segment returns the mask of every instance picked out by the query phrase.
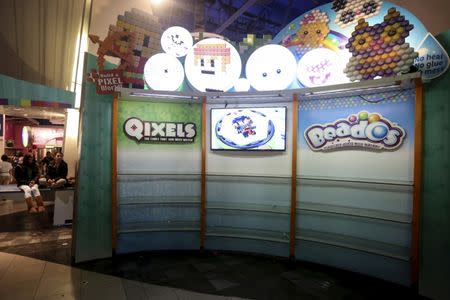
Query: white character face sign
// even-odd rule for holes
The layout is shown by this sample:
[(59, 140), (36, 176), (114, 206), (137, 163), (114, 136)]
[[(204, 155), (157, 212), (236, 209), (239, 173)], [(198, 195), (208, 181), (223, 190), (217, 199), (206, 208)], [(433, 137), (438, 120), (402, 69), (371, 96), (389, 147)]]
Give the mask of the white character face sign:
[(319, 48), (307, 52), (300, 60), (298, 64), (297, 73), (298, 80), (306, 87), (313, 87), (344, 83), (349, 81), (344, 76), (343, 70), (344, 66), (341, 61), (340, 56), (334, 51), (324, 48)]
[(149, 85), (151, 89), (155, 90), (166, 91), (174, 91), (178, 89), (182, 83), (184, 79), (184, 72), (183, 67), (180, 61), (175, 57), (166, 53), (159, 53), (149, 58), (146, 63), (144, 69), (144, 78), (145, 82)]
[(177, 57), (182, 57), (186, 55), (188, 51), (193, 45), (193, 39), (189, 31), (182, 27), (176, 26), (171, 27), (164, 31), (161, 37), (161, 45), (163, 50), (167, 53), (173, 55)]
[(189, 50), (185, 60), (185, 68), (186, 76), (192, 86), (196, 89), (203, 92), (215, 91), (218, 92), (224, 92), (232, 88), (240, 76), (242, 66), (240, 57), (236, 49), (229, 42), (216, 38), (208, 38), (198, 42)]
[(246, 76), (252, 87), (259, 91), (278, 90), (286, 89), (292, 82), (295, 78), (297, 63), (294, 55), (286, 48), (280, 45), (270, 44), (272, 45), (266, 45), (253, 52), (249, 58), (246, 65)]

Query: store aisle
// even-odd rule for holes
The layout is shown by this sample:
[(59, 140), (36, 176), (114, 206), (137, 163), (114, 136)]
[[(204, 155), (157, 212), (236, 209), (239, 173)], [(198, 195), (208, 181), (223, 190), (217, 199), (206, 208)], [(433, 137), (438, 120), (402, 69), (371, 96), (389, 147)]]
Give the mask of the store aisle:
[(161, 286), (128, 280), (79, 269), (64, 265), (57, 264), (36, 259), (0, 252), (0, 296), (2, 300), (55, 299), (80, 299), (84, 300), (95, 299), (106, 299), (110, 300), (119, 299), (166, 299), (170, 300), (205, 299), (218, 300), (241, 299), (196, 293), (174, 288)]

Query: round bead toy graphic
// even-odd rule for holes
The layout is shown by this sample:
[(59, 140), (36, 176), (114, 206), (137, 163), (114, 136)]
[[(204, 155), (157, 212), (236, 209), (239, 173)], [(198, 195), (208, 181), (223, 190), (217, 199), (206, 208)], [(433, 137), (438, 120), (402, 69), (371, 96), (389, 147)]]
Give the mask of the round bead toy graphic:
[(225, 92), (232, 88), (240, 76), (242, 65), (240, 57), (236, 49), (227, 41), (216, 38), (208, 38), (198, 42), (189, 50), (185, 60), (185, 68), (186, 76), (190, 84), (196, 89), (202, 92)]
[(296, 60), (293, 54), (286, 48), (282, 46), (271, 44), (262, 47), (253, 52), (249, 58), (246, 65), (246, 76), (253, 88), (259, 91), (278, 90), (287, 89), (295, 78), (296, 68)]
[(184, 72), (183, 67), (179, 60), (175, 57), (166, 53), (160, 53), (151, 57), (146, 63), (144, 69), (144, 77), (145, 81), (150, 88), (154, 90), (167, 91), (174, 91), (178, 89), (182, 83), (184, 79)]
[(178, 26), (173, 26), (175, 27), (171, 27), (164, 31), (161, 37), (161, 45), (163, 50), (167, 53), (175, 56), (176, 57), (182, 57), (186, 55), (193, 44), (193, 39), (189, 31), (182, 27)]
[(347, 81), (343, 73), (344, 66), (341, 62), (339, 55), (334, 51), (324, 48), (320, 48), (309, 51), (300, 59), (297, 70), (297, 77), (302, 84), (307, 87), (314, 87), (341, 83)]

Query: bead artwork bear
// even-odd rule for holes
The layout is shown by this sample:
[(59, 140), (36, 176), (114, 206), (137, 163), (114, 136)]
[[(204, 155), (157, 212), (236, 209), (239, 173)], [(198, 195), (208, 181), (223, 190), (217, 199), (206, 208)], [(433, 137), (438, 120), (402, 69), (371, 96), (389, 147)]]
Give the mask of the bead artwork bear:
[(382, 1), (378, 0), (335, 0), (332, 5), (332, 9), (336, 12), (336, 16), (335, 23), (343, 28), (355, 23), (361, 18), (371, 17), (377, 15), (381, 9)]
[(408, 72), (415, 59), (418, 55), (405, 41), (414, 26), (394, 8), (390, 8), (382, 23), (371, 26), (363, 19), (360, 19), (346, 45), (352, 55), (344, 71), (344, 72), (351, 81), (373, 79), (376, 77), (387, 77)]

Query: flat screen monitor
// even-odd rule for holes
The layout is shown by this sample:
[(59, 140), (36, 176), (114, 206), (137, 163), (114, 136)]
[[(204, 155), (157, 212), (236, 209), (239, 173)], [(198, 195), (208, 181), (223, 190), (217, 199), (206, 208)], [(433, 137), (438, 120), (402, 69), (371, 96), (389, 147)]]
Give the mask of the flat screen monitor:
[(222, 108), (218, 109), (214, 108), (211, 109), (211, 150), (233, 150), (266, 151), (284, 151), (286, 147), (286, 107), (247, 107), (245, 108), (234, 108), (230, 109)]

